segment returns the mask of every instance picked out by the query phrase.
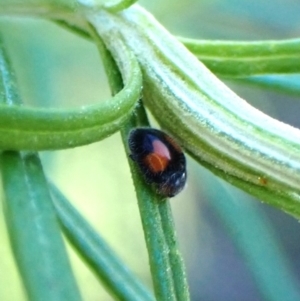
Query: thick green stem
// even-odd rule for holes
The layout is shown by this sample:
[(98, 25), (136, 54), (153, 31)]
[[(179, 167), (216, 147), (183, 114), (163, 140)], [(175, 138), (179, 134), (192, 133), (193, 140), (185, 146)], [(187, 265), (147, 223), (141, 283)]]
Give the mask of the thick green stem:
[(150, 15), (136, 4), (125, 11), (115, 15), (103, 12), (87, 16), (105, 41), (115, 57), (119, 51), (114, 44), (115, 39), (121, 35), (125, 42), (136, 54), (144, 73), (144, 98), (148, 106), (161, 125), (177, 138), (182, 144), (185, 149), (204, 165), (227, 180), (268, 202), (300, 218), (300, 191), (299, 187), (300, 177), (300, 131), (288, 125), (271, 118), (251, 106), (235, 94), (219, 80)]

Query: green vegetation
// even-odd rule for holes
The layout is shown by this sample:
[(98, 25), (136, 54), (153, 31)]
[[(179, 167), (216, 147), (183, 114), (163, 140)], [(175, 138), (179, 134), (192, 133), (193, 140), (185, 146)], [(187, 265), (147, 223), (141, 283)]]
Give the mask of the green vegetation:
[[(63, 233), (85, 262), (116, 300), (152, 300), (185, 301), (190, 299), (184, 263), (179, 250), (169, 201), (158, 196), (144, 183), (134, 163), (128, 160), (136, 192), (148, 254), (154, 291), (153, 295), (127, 268), (105, 241), (44, 174), (37, 151), (65, 149), (88, 144), (102, 140), (117, 132), (121, 133), (125, 152), (128, 158), (127, 136), (133, 127), (150, 125), (146, 109), (150, 111), (159, 124), (176, 138), (190, 156), (218, 176), (261, 200), (299, 219), (300, 215), (300, 130), (278, 121), (254, 108), (238, 96), (213, 74), (246, 83), (251, 82), (286, 92), (300, 93), (297, 89), (283, 83), (269, 82), (267, 77), (257, 80), (256, 76), (300, 73), (300, 39), (276, 41), (248, 42), (234, 42), (195, 40), (175, 37), (165, 29), (144, 9), (130, 0), (118, 1), (72, 1), (30, 0), (24, 1), (0, 0), (1, 17), (14, 16), (42, 18), (94, 43), (100, 54), (113, 96), (104, 102), (69, 109), (38, 107), (23, 104), (13, 65), (8, 57), (4, 38), (1, 42), (0, 57), (0, 139), (4, 213), (14, 255), (29, 301), (46, 300), (82, 300), (66, 251), (62, 237)], [(256, 273), (263, 266), (258, 263), (259, 251), (249, 251), (246, 237), (241, 235), (242, 249), (250, 255), (262, 293), (266, 298), (282, 300), (283, 291), (289, 290), (290, 301), (299, 296), (279, 251), (271, 254), (272, 262), (278, 261), (281, 273), (287, 275), (274, 294), (269, 286), (273, 276), (267, 273)], [(237, 224), (238, 219), (225, 219), (232, 211), (224, 206), (221, 214), (227, 223)]]

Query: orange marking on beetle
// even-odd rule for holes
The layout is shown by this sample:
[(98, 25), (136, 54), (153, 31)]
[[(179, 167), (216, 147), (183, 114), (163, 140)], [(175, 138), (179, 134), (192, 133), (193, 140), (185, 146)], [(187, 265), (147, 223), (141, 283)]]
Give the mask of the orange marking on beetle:
[(162, 141), (158, 140), (154, 140), (152, 143), (153, 148), (153, 152), (146, 156), (144, 160), (149, 169), (156, 173), (157, 172), (161, 172), (165, 170), (168, 164), (171, 159), (171, 156), (169, 150), (165, 144)]
[(159, 172), (163, 172), (166, 168), (169, 162), (169, 159), (160, 155), (156, 153), (150, 153), (150, 154), (146, 156), (144, 160), (146, 165), (147, 165), (150, 170), (155, 173)]

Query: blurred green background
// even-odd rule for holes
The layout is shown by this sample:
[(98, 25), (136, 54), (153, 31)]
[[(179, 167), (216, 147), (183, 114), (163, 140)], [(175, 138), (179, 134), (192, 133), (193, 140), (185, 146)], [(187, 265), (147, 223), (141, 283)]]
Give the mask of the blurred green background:
[[(265, 205), (218, 179), (189, 158), (188, 163), (188, 188), (171, 201), (180, 245), (187, 267), (192, 300), (241, 300), (245, 301), (262, 300), (283, 300), (277, 290), (281, 281), (285, 281), (295, 287), (300, 286), (300, 226), (297, 220), (275, 209)], [(46, 173), (62, 190), (82, 213), (144, 282), (151, 287), (147, 256), (133, 185), (119, 133), (98, 143), (69, 150), (41, 153)], [(1, 30), (8, 47), (10, 57), (16, 72), (21, 94), (25, 103), (29, 105), (55, 107), (79, 106), (101, 101), (111, 96), (97, 50), (93, 44), (47, 21), (21, 18), (1, 18)], [(241, 40), (286, 39), (300, 36), (300, 1), (284, 0), (265, 1), (211, 0), (145, 0), (139, 2), (151, 12), (173, 34), (191, 38)], [(299, 128), (300, 97), (273, 92), (227, 80), (227, 84), (241, 96), (261, 110), (274, 117)], [(0, 217), (0, 301), (25, 301), (20, 280), (13, 261), (1, 210)], [(92, 274), (81, 262), (77, 255), (69, 248), (76, 275), (85, 301), (112, 300)], [(286, 300), (293, 300), (294, 293), (286, 285)], [(268, 280), (263, 280), (265, 273)]]

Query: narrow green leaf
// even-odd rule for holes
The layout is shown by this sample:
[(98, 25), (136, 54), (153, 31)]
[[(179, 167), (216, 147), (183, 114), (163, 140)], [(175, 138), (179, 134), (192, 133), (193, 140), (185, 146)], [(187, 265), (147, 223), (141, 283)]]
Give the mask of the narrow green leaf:
[(255, 202), (236, 189), (230, 189), (223, 184), (218, 179), (207, 176), (202, 179), (202, 183), (205, 187), (210, 201), (209, 203), (218, 214), (224, 225), (226, 227), (245, 260), (262, 295), (263, 300), (281, 301), (282, 300), (288, 301), (300, 300), (300, 295), (299, 284), (295, 276), (292, 272), (292, 268), (288, 263), (287, 259), (274, 232), (267, 218)]
[[(134, 108), (136, 102), (139, 98), (142, 85), (142, 79), (140, 70), (137, 61), (121, 40), (115, 42), (117, 42), (122, 50), (118, 58), (125, 81), (125, 86), (118, 94), (111, 99), (96, 105), (81, 106), (81, 108), (65, 110), (52, 109), (32, 108), (23, 106), (0, 104), (0, 148), (4, 149), (21, 150), (19, 149), (34, 150), (53, 149), (68, 148), (94, 142), (106, 137), (118, 130), (127, 119), (129, 114)], [(7, 74), (11, 74), (10, 66), (9, 62), (0, 58), (1, 69), (0, 81), (6, 82)], [(8, 86), (17, 86), (12, 77), (5, 85)]]
[[(296, 96), (300, 94), (299, 76), (298, 74), (295, 75), (267, 75), (243, 77), (241, 78), (237, 77), (233, 77), (232, 80), (239, 83), (243, 84), (247, 84), (254, 85), (283, 93), (291, 94)], [(59, 25), (86, 39), (91, 40), (91, 36), (89, 35), (88, 31), (83, 28), (76, 26), (65, 21), (54, 21)], [(194, 45), (192, 42), (189, 44), (190, 39), (182, 38), (178, 38), (184, 45), (187, 40), (186, 46), (189, 50), (196, 55), (197, 55), (196, 49), (194, 49)], [(209, 43), (209, 41), (205, 41), (204, 44)], [(231, 55), (234, 57), (234, 54)], [(199, 43), (202, 41), (198, 41)], [(222, 76), (222, 74), (219, 75)]]
[[(16, 261), (28, 296), (31, 301), (80, 301), (81, 299), (68, 259), (50, 196), (48, 188), (38, 156), (32, 153), (21, 153), (10, 151), (4, 151), (0, 155), (2, 177), (4, 196), (4, 209), (7, 227)], [(21, 104), (21, 100), (18, 94), (13, 74), (7, 67), (8, 63), (2, 43), (0, 49), (0, 71), (2, 75), (0, 83), (0, 103), (10, 106)]]
[(86, 261), (91, 268), (104, 284), (110, 292), (117, 300), (136, 301), (154, 301), (153, 297), (150, 293), (140, 282), (125, 265), (114, 253), (114, 252), (99, 235), (76, 210), (68, 201), (60, 191), (53, 185), (51, 185), (51, 191), (54, 197), (53, 200), (59, 218), (65, 232), (70, 241), (77, 250), (82, 256), (83, 260)]
[(4, 211), (12, 247), (24, 285), (30, 301), (80, 301), (81, 299), (75, 280), (73, 276), (53, 207), (46, 182), (39, 159), (35, 154), (27, 153), (22, 156), (16, 152), (10, 152), (6, 151), (1, 154), (1, 165), (4, 196)]
[(178, 39), (209, 68), (213, 72), (219, 75), (229, 77), (244, 77), (256, 75), (271, 74), (288, 74), (300, 72), (300, 39), (259, 41), (236, 42), (230, 41), (215, 41), (197, 40), (182, 38)]
[(104, 8), (112, 12), (117, 12), (127, 8), (139, 0), (109, 0), (104, 4)]
[[(145, 182), (141, 177), (141, 175), (136, 166), (133, 162), (129, 161), (129, 163), (135, 188), (145, 237), (147, 247), (152, 278), (156, 299), (162, 301), (177, 301), (175, 292), (171, 265), (169, 259), (169, 249), (161, 223), (161, 219), (158, 207), (158, 203), (163, 202), (167, 202), (167, 200), (163, 199), (154, 193), (153, 189), (148, 185)], [(131, 123), (127, 123), (122, 132), (122, 138), (128, 154), (127, 140), (130, 130), (138, 125), (133, 118)]]
[(81, 27), (75, 24), (74, 24), (67, 20), (54, 19), (53, 22), (59, 26), (83, 38), (91, 41), (92, 39), (88, 29), (83, 26)]
[[(189, 296), (183, 264), (180, 254), (177, 248), (176, 239), (172, 217), (169, 211), (167, 215), (160, 214), (159, 203), (163, 207), (169, 206), (168, 201), (155, 194), (153, 190), (145, 182), (142, 178), (135, 164), (129, 159), (129, 164), (131, 169), (133, 180), (135, 185), (145, 238), (147, 246), (152, 277), (154, 286), (155, 294), (158, 300), (162, 301), (167, 300), (178, 300), (185, 301), (189, 300)], [(113, 94), (122, 88), (122, 80), (114, 61), (107, 49), (101, 44), (99, 48), (102, 55), (103, 61), (108, 74), (109, 81)], [(130, 130), (138, 126), (150, 126), (142, 103), (140, 104), (131, 118), (122, 129), (121, 133), (126, 152), (129, 153), (128, 145), (127, 141)], [(92, 34), (97, 35), (96, 30)], [(184, 292), (178, 292), (183, 288)]]
[(263, 88), (269, 89), (269, 90), (288, 94), (296, 96), (300, 96), (300, 78), (299, 74), (295, 74), (297, 75), (274, 75), (256, 76), (245, 78), (239, 79), (235, 79), (235, 82), (238, 82), (240, 84), (245, 84), (257, 86)]
[(0, 105), (20, 105), (22, 102), (20, 97), (18, 93), (18, 90), (16, 86), (16, 81), (14, 73), (10, 71), (8, 58), (4, 50), (2, 43), (2, 38), (0, 35), (0, 75), (1, 73), (0, 80)]
[[(151, 272), (155, 293), (157, 300), (163, 301), (167, 300), (171, 301), (176, 299), (174, 291), (170, 265), (168, 257), (168, 248), (164, 236), (163, 230), (161, 226), (159, 212), (156, 203), (161, 201), (145, 183), (141, 178), (132, 162), (129, 162), (131, 169), (137, 194), (139, 207), (148, 251)], [(100, 50), (104, 64), (108, 74), (109, 81), (113, 94), (122, 89), (123, 84), (122, 79), (113, 58), (105, 47), (101, 47)], [(131, 129), (137, 126), (135, 117), (135, 113), (124, 126), (121, 131), (121, 134), (126, 151), (128, 153), (127, 137)], [(138, 107), (138, 111), (143, 110), (140, 104)], [(148, 124), (148, 120), (143, 121)]]
[(0, 0), (0, 16), (7, 16), (16, 15), (23, 16), (40, 17), (42, 16), (48, 18), (58, 18), (63, 16), (65, 17), (73, 13), (78, 9), (78, 5), (77, 1), (73, 0)]
[(178, 245), (176, 236), (175, 227), (171, 211), (170, 202), (159, 202), (158, 205), (161, 221), (162, 226), (165, 237), (169, 250), (168, 254), (169, 258), (174, 286), (175, 293), (178, 301), (186, 301), (190, 299), (188, 285), (185, 271), (185, 267)]
[[(172, 271), (172, 267), (169, 258), (169, 249), (162, 226), (160, 214), (158, 206), (159, 202), (169, 202), (156, 194), (155, 194), (152, 188), (144, 182), (137, 167), (130, 159), (129, 163), (135, 188), (145, 237), (148, 253), (151, 272), (156, 298), (161, 301), (177, 301), (174, 285)], [(129, 154), (128, 144), (127, 141), (130, 130), (138, 126), (140, 126), (134, 116), (124, 127), (121, 132), (123, 141), (127, 154)]]

